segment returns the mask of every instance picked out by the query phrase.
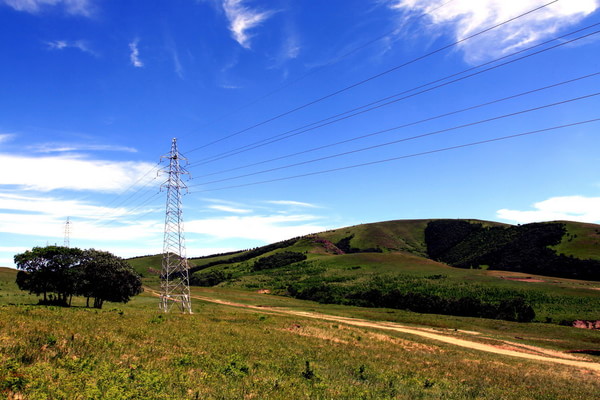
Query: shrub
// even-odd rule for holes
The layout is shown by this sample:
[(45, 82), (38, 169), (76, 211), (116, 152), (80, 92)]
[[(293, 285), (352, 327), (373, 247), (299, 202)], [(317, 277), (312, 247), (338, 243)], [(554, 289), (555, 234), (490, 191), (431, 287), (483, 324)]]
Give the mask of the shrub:
[(190, 276), (190, 284), (192, 285), (206, 287), (210, 287), (218, 285), (220, 283), (231, 279), (231, 274), (220, 271), (208, 271), (206, 272), (199, 272), (195, 273)]
[(259, 259), (254, 263), (252, 267), (252, 271), (257, 271), (282, 267), (286, 266), (293, 263), (303, 261), (307, 259), (307, 257), (305, 254), (294, 252), (287, 251), (278, 253)]

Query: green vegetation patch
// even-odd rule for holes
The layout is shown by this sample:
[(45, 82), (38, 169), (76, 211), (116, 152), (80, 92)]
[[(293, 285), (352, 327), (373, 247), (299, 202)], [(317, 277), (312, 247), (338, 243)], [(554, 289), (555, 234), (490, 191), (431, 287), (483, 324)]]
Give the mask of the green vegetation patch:
[(283, 267), (297, 262), (303, 261), (307, 259), (306, 255), (302, 253), (288, 251), (284, 251), (265, 257), (256, 260), (252, 266), (252, 271), (258, 271)]
[(589, 259), (600, 260), (600, 226), (595, 224), (578, 223), (565, 221), (563, 223), (566, 229), (566, 233), (559, 244), (551, 247), (559, 254), (563, 254), (567, 256), (571, 256), (582, 259)]
[(430, 222), (425, 230), (425, 239), (430, 257), (459, 268), (478, 268), (483, 265), (490, 269), (531, 273), (541, 275), (600, 281), (600, 260), (581, 259), (556, 253), (551, 247), (560, 244), (567, 231), (563, 223), (533, 223), (520, 226), (502, 227), (488, 227), (462, 220), (439, 220)]
[(457, 348), (450, 345), (396, 332), (387, 332), (295, 317), (272, 315), (262, 319), (257, 312), (210, 304), (195, 304), (193, 315), (157, 314), (155, 303), (146, 303), (144, 297), (138, 297), (119, 311), (8, 306), (0, 307), (0, 393), (7, 398), (46, 399), (71, 398), (100, 399), (236, 399), (241, 398), (280, 399), (497, 399), (594, 398), (600, 388), (600, 384), (595, 376), (577, 368), (540, 363)]

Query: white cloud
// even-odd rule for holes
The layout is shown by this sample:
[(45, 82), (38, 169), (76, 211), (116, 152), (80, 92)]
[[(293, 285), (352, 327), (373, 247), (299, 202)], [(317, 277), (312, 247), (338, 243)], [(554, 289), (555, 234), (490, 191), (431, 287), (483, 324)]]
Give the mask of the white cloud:
[(89, 17), (93, 14), (94, 9), (93, 0), (0, 0), (0, 3), (3, 3), (12, 8), (18, 11), (28, 12), (33, 14), (37, 14), (51, 7), (62, 7), (68, 14), (75, 15), (81, 15)]
[(319, 206), (312, 204), (304, 202), (285, 200), (274, 200), (272, 201), (268, 201), (267, 203), (271, 204), (280, 205), (284, 205), (300, 207), (315, 208), (319, 208)]
[(300, 53), (301, 48), (298, 40), (296, 36), (290, 36), (286, 41), (285, 46), (285, 50), (284, 51), (286, 60), (287, 59), (294, 59), (298, 57)]
[[(131, 220), (133, 216), (145, 213), (149, 209), (140, 209), (135, 212), (122, 207), (113, 208), (93, 205), (84, 201), (45, 196), (29, 196), (4, 192), (0, 192), (0, 225), (0, 232), (49, 238), (62, 238), (64, 234), (64, 224), (67, 216), (71, 221), (70, 235), (72, 239), (103, 241), (131, 240), (151, 237), (161, 232), (163, 228), (160, 220)], [(118, 223), (109, 223), (113, 218), (118, 218)]]
[(229, 28), (234, 39), (243, 47), (250, 50), (250, 37), (248, 31), (260, 25), (272, 15), (274, 11), (259, 11), (251, 9), (244, 5), (245, 0), (223, 0), (222, 5), (229, 23)]
[(314, 223), (319, 217), (308, 215), (275, 215), (273, 216), (230, 216), (219, 218), (210, 218), (190, 221), (185, 224), (186, 232), (208, 235), (220, 239), (227, 239), (238, 238), (260, 240), (268, 243), (272, 243), (294, 237), (322, 231), (326, 230), (326, 227)]
[[(129, 187), (150, 170), (154, 168), (153, 164), (142, 162), (118, 162), (103, 160), (92, 160), (74, 156), (62, 156), (32, 157), (4, 154), (0, 154), (0, 165), (8, 165), (12, 168), (0, 168), (0, 187), (4, 185), (11, 185), (30, 190), (48, 191), (60, 189), (83, 190), (105, 192), (119, 191)], [(140, 180), (137, 184), (141, 185), (147, 184), (148, 180)], [(154, 178), (148, 175), (148, 179)]]
[(0, 134), (0, 144), (3, 143), (11, 141), (15, 136), (14, 134)]
[(207, 207), (210, 209), (232, 213), (236, 213), (241, 214), (248, 213), (252, 212), (252, 210), (237, 208), (232, 207), (224, 205), (212, 205)]
[(170, 46), (170, 50), (172, 57), (175, 72), (180, 79), (184, 79), (184, 74), (183, 67), (180, 60), (178, 51), (177, 50), (174, 46)]
[(138, 46), (139, 40), (137, 39), (129, 43), (130, 53), (130, 58), (131, 64), (135, 67), (140, 68), (144, 66), (143, 62), (140, 60)]
[(66, 200), (55, 197), (32, 196), (2, 192), (0, 192), (0, 209), (10, 211), (15, 214), (24, 213), (33, 215), (44, 214), (54, 215), (58, 216), (62, 219), (68, 215), (76, 215), (85, 218), (98, 218), (105, 215), (121, 216), (126, 214), (127, 210), (123, 208), (110, 208), (90, 205), (77, 200)]
[(26, 247), (16, 246), (0, 246), (0, 252), (22, 252), (26, 250), (28, 249)]
[(66, 41), (60, 40), (55, 40), (57, 41), (53, 41), (47, 42), (48, 47), (52, 49), (56, 49), (60, 50), (65, 48), (69, 46)]
[[(464, 53), (467, 62), (472, 63), (499, 56), (552, 36), (561, 29), (577, 23), (600, 7), (600, 0), (566, 0), (557, 2), (477, 37), (464, 42), (459, 45)], [(449, 2), (445, 0), (390, 0), (388, 4), (393, 9), (403, 11), (414, 11), (420, 14), (428, 12), (428, 17), (435, 28), (439, 25), (449, 26), (457, 40), (470, 36), (477, 32), (529, 11), (546, 3), (535, 0), (508, 1), (504, 0), (456, 0)]]
[(90, 54), (94, 56), (98, 56), (96, 52), (90, 48), (86, 41), (82, 40), (73, 41), (59, 40), (51, 41), (46, 42), (49, 49), (56, 50), (63, 50), (69, 48), (74, 48), (86, 53)]
[(219, 87), (224, 89), (233, 90), (242, 89), (243, 87), (244, 86), (239, 86), (231, 84), (224, 83), (226, 84), (220, 84)]
[(14, 269), (13, 260), (12, 258), (6, 257), (2, 257), (4, 258), (0, 258), (0, 266)]
[(600, 197), (567, 196), (555, 197), (533, 204), (534, 210), (523, 211), (517, 210), (502, 209), (497, 211), (497, 216), (501, 219), (518, 223), (525, 223), (560, 220), (566, 220), (593, 223), (600, 223)]
[(137, 153), (137, 149), (125, 146), (107, 145), (81, 144), (62, 144), (44, 143), (30, 146), (29, 148), (33, 151), (39, 153), (54, 153), (69, 152), (92, 151), (107, 151), (122, 152)]

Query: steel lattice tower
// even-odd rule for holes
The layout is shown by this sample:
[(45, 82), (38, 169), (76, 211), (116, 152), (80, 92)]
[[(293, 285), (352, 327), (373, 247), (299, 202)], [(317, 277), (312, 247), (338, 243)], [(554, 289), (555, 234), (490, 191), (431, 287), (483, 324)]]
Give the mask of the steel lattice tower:
[(166, 189), (167, 194), (162, 266), (161, 275), (161, 291), (159, 308), (167, 313), (176, 303), (183, 313), (192, 313), (190, 296), (188, 263), (185, 253), (185, 244), (182, 214), (181, 190), (188, 187), (181, 181), (181, 175), (188, 173), (179, 163), (186, 160), (178, 151), (176, 139), (173, 138), (170, 154), (161, 157), (169, 160), (169, 166), (163, 170), (168, 176), (167, 181), (160, 187)]
[(64, 247), (70, 247), (70, 220), (68, 216), (67, 218), (64, 230)]

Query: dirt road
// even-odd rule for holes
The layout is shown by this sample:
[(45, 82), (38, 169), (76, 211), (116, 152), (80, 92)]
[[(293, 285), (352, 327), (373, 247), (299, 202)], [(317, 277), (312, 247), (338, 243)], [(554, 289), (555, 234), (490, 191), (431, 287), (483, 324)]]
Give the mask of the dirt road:
[[(208, 302), (234, 307), (249, 309), (263, 313), (275, 313), (334, 322), (353, 326), (399, 332), (417, 336), (461, 347), (507, 356), (565, 365), (586, 369), (600, 375), (600, 363), (592, 362), (569, 354), (537, 347), (512, 342), (502, 341), (500, 345), (494, 345), (477, 342), (442, 334), (430, 328), (418, 328), (405, 326), (397, 323), (380, 321), (374, 321), (356, 318), (343, 317), (319, 313), (299, 311), (280, 307), (256, 306), (238, 303), (202, 296), (193, 295), (192, 298)], [(478, 332), (457, 331), (477, 336)], [(158, 295), (156, 291), (146, 288), (148, 292)]]

